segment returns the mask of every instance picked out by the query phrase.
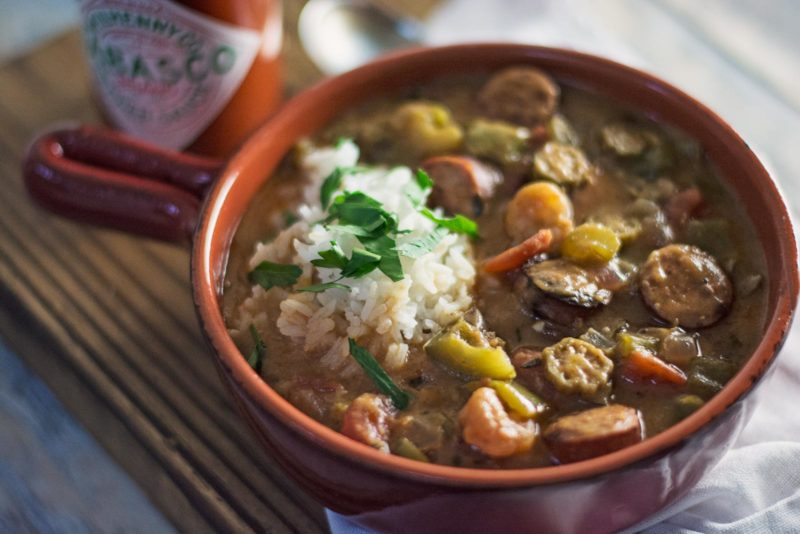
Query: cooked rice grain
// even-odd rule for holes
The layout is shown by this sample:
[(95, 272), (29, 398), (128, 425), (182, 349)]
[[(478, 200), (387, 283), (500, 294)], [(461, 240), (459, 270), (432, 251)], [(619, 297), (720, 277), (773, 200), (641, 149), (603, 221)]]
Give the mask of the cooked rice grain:
[[(367, 346), (388, 369), (399, 369), (407, 362), (410, 344), (422, 343), (434, 332), (453, 321), (472, 304), (471, 289), (474, 283), (475, 273), (468, 239), (461, 235), (447, 234), (431, 252), (416, 259), (401, 257), (405, 278), (395, 283), (378, 269), (361, 278), (342, 280), (352, 290), (330, 289), (321, 293), (290, 292), (279, 287), (267, 291), (253, 285), (251, 297), (240, 308), (237, 324), (245, 327), (257, 317), (262, 321), (272, 315), (280, 332), (302, 346), (307, 353), (319, 354), (321, 364), (346, 376), (358, 371), (357, 364), (349, 357), (348, 336)], [(350, 141), (336, 148), (328, 147), (310, 151), (303, 158), (302, 167), (309, 180), (303, 195), (305, 203), (298, 208), (299, 221), (280, 233), (272, 242), (258, 244), (250, 261), (250, 269), (265, 260), (298, 265), (304, 271), (296, 287), (335, 280), (339, 275), (339, 269), (317, 268), (310, 263), (335, 240), (348, 256), (359, 243), (354, 236), (336, 232), (314, 223), (322, 219), (324, 214), (319, 202), (319, 191), (322, 181), (338, 166), (354, 166), (358, 160), (358, 147)], [(410, 168), (396, 167), (391, 169), (373, 168), (343, 177), (343, 190), (364, 192), (382, 203), (386, 209), (397, 214), (400, 228), (412, 232), (397, 237), (398, 244), (426, 235), (435, 228), (435, 223), (420, 215), (405, 196), (404, 188), (414, 179)], [(279, 295), (280, 299), (276, 304), (273, 294)]]

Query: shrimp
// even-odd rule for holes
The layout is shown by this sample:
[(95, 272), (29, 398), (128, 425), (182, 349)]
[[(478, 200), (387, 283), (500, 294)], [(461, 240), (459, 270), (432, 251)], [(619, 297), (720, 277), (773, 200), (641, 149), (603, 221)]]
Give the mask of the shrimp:
[(528, 451), (532, 448), (539, 429), (533, 420), (521, 420), (509, 415), (494, 389), (487, 387), (482, 387), (475, 390), (459, 414), (459, 422), (462, 428), (462, 435), (465, 442), (478, 448), (485, 454), (494, 458), (501, 458)]
[(341, 433), (355, 440), (366, 444), (384, 453), (390, 453), (390, 448), (388, 443), (390, 431), (390, 426), (396, 412), (389, 399), (381, 395), (365, 393), (353, 400), (344, 414)]
[(521, 242), (543, 229), (550, 229), (552, 233), (551, 250), (558, 250), (564, 236), (573, 229), (573, 207), (568, 195), (558, 186), (550, 182), (538, 181), (526, 185), (519, 190), (508, 204), (505, 217), (505, 230), (515, 243)]

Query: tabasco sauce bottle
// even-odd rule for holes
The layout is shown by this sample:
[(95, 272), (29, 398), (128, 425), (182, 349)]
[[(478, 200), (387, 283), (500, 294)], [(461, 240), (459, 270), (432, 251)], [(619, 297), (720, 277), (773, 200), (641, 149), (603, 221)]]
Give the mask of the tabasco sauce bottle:
[(281, 99), (282, 89), (279, 56), (282, 40), (281, 4), (278, 0), (82, 0), (81, 5), (84, 37), (89, 61), (92, 68), (94, 92), (105, 119), (116, 128), (164, 147), (216, 156), (226, 156), (275, 109)]

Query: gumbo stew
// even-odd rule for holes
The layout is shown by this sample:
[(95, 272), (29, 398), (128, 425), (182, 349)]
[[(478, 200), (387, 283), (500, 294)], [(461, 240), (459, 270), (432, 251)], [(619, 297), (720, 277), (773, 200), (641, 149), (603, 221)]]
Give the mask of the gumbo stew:
[(629, 108), (582, 89), (557, 83), (546, 73), (531, 67), (515, 67), (482, 76), (452, 76), (371, 101), (342, 115), (312, 139), (301, 141), (256, 197), (235, 236), (228, 265), (222, 306), (230, 332), (247, 359), (271, 386), (303, 412), (347, 436), (379, 450), (426, 462), (481, 468), (524, 468), (579, 461), (620, 449), (661, 432), (703, 405), (731, 378), (753, 350), (764, 328), (766, 289), (764, 254), (748, 220), (694, 140)]

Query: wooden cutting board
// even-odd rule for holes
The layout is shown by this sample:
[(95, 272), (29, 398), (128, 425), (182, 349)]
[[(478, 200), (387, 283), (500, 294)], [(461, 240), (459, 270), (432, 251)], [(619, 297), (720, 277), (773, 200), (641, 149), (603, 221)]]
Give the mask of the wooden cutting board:
[[(322, 508), (297, 488), (261, 450), (227, 399), (200, 333), (191, 300), (188, 249), (92, 227), (52, 216), (30, 202), (21, 183), (20, 164), (27, 143), (39, 131), (57, 121), (99, 122), (91, 101), (79, 33), (75, 30), (0, 68), (0, 336), (48, 385), (67, 408), (109, 452), (180, 531), (215, 531), (324, 532), (328, 529)], [(284, 50), (287, 91), (291, 95), (321, 77), (296, 40), (296, 21), (303, 1), (284, 1), (286, 36)], [(406, 13), (420, 15), (434, 2), (409, 0), (399, 3)]]

